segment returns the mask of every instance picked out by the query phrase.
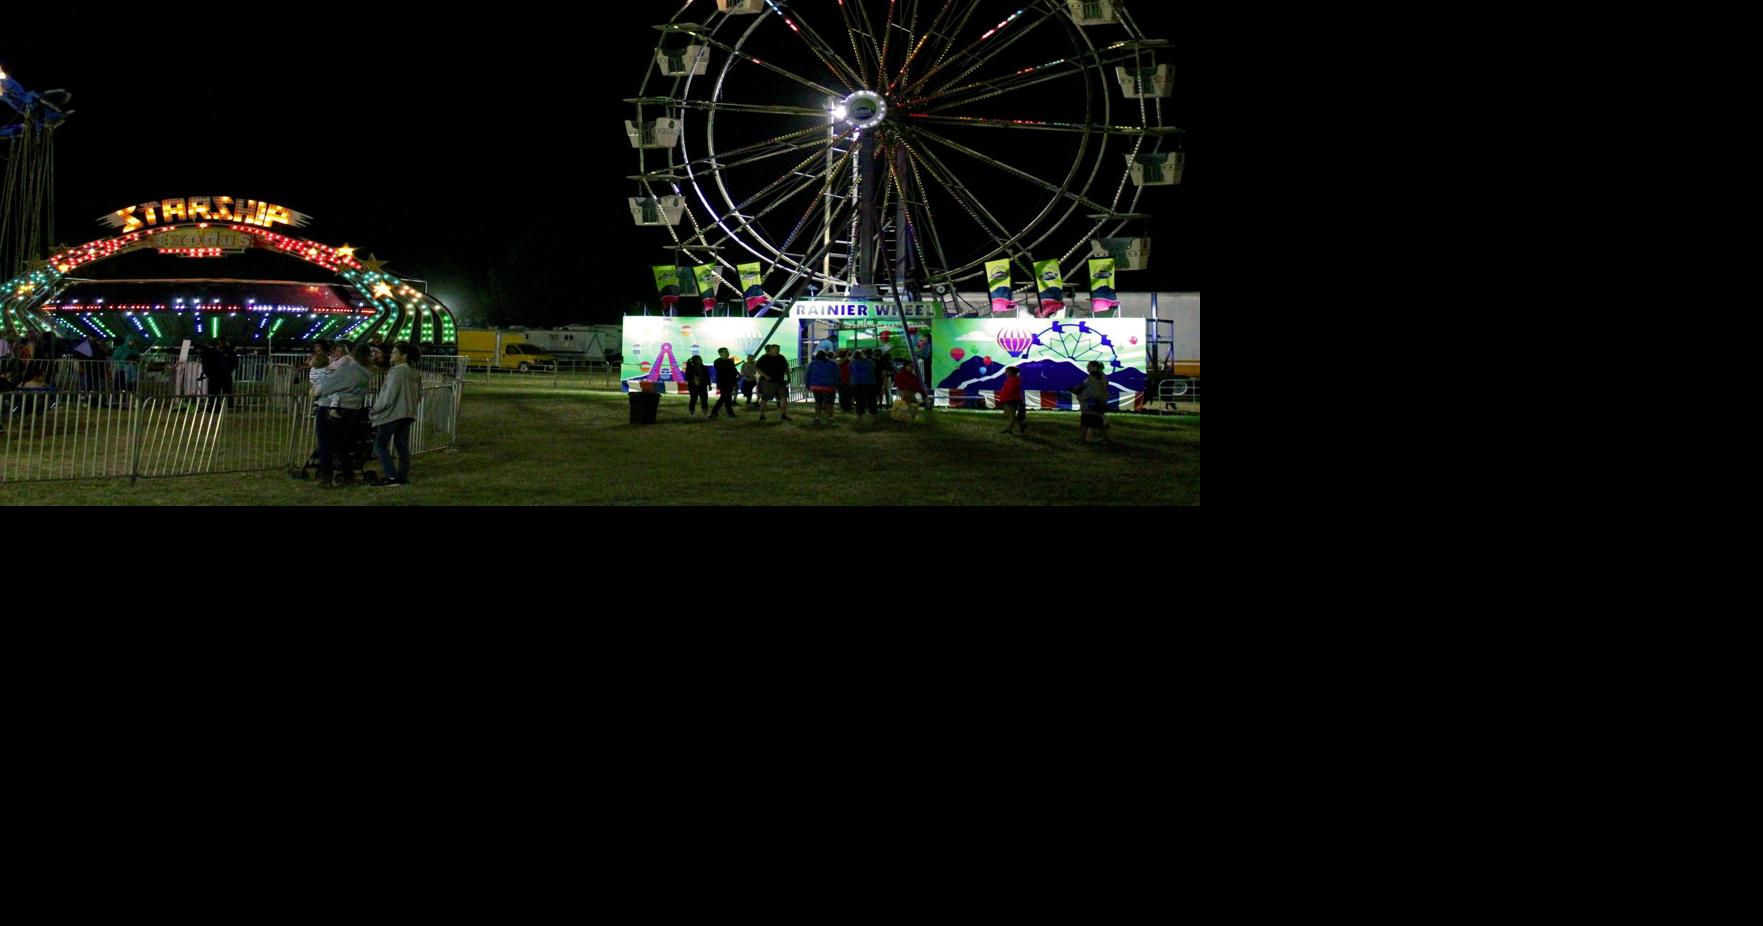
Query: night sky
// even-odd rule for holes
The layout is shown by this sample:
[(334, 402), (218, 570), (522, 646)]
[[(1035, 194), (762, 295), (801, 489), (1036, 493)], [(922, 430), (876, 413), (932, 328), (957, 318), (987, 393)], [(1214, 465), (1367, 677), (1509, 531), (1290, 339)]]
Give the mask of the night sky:
[[(665, 230), (634, 226), (624, 198), (636, 194), (636, 158), (622, 126), (660, 36), (651, 26), (671, 18), (677, 2), (598, 3), (566, 20), (530, 15), (492, 16), (479, 7), (452, 23), (350, 9), (268, 28), (258, 12), (223, 6), (197, 13), (103, 13), (108, 40), (92, 40), (73, 30), (39, 31), (31, 40), (0, 22), (0, 69), (32, 91), (67, 88), (74, 113), (57, 133), (56, 239), (74, 245), (111, 234), (98, 217), (147, 199), (220, 194), (275, 202), (314, 217), (300, 235), (377, 254), (392, 272), (429, 281), (429, 290), (468, 320), (494, 305), (490, 318), (509, 323), (614, 322), (632, 301), (655, 298), (649, 265), (671, 261)], [(1199, 290), (1203, 282), (1197, 191), (1206, 181), (1202, 126), (1196, 125), (1194, 37), (1162, 1), (1129, 5), (1146, 33), (1175, 42), (1176, 96), (1164, 102), (1165, 122), (1190, 130), (1182, 143), (1190, 155), (1182, 185), (1146, 191), (1155, 246), (1152, 269), (1121, 277), (1121, 289)], [(197, 263), (139, 253), (92, 266), (91, 276), (219, 275), (325, 281), (324, 271), (281, 256), (256, 254)], [(776, 29), (783, 42), (766, 52), (805, 76), (826, 80), (791, 37)], [(1020, 4), (987, 2), (968, 31), (975, 37)], [(799, 0), (791, 6), (819, 24), (836, 22), (832, 0)], [(1026, 151), (1022, 132), (1008, 131), (994, 149)], [(1036, 157), (1058, 160), (1046, 150), (1021, 154), (1020, 165), (1039, 172)], [(985, 194), (988, 179), (971, 169), (973, 188)], [(518, 318), (520, 305), (545, 305)]]

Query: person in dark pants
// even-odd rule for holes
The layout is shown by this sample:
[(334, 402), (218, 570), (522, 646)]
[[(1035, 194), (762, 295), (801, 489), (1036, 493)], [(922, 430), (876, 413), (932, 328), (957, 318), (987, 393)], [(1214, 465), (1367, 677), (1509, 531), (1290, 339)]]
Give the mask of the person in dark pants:
[[(363, 417), (363, 408), (367, 404), (369, 377), (365, 369), (371, 353), (364, 342), (354, 355), (335, 360), (330, 367), (331, 372), (318, 383), (315, 396), (324, 408), (319, 427), (329, 430), (321, 440), (327, 451), (327, 458), (319, 471), (331, 477), (324, 482), (333, 487), (353, 484), (356, 419)], [(337, 396), (333, 403), (324, 401), (331, 396)]]
[(760, 377), (760, 387), (759, 420), (764, 421), (767, 400), (775, 400), (779, 407), (781, 420), (791, 420), (787, 413), (790, 382), (790, 367), (778, 344), (767, 344), (766, 353), (758, 362)]
[[(420, 359), (420, 352), (411, 342), (398, 342), (391, 350), (392, 369), (386, 376), (380, 392), (373, 404), (370, 419), (375, 428), (375, 450), (381, 466), (382, 477), (374, 486), (397, 486), (408, 485), (410, 457), (409, 430), (419, 413), (422, 389), (420, 377), (409, 364)], [(394, 447), (397, 453), (396, 466), (392, 454)]]
[(876, 367), (876, 374), (879, 407), (890, 407), (892, 402), (891, 389), (895, 368), (890, 351), (886, 349), (877, 349), (872, 352), (872, 358)]
[[(199, 358), (207, 385), (206, 393), (211, 396), (230, 396), (233, 391), (233, 370), (236, 365), (236, 358), (226, 341), (222, 339), (217, 344), (205, 343), (199, 347)], [(228, 398), (229, 407), (232, 401)]]
[(842, 412), (851, 412), (854, 406), (851, 380), (850, 353), (848, 349), (843, 349), (838, 352), (836, 361), (840, 371), (840, 384), (838, 390), (838, 402)]
[(694, 354), (687, 361), (684, 371), (690, 397), (689, 406), (689, 416), (694, 416), (701, 400), (707, 418), (710, 413), (710, 402), (708, 396), (710, 381), (710, 372), (699, 356)]
[(711, 417), (715, 417), (717, 412), (726, 408), (729, 418), (736, 417), (734, 411), (736, 389), (739, 378), (738, 369), (730, 357), (728, 348), (718, 348), (718, 358), (714, 363), (715, 380), (720, 397), (710, 413)]
[(849, 363), (850, 377), (856, 410), (859, 419), (866, 414), (877, 414), (876, 401), (876, 375), (874, 363), (868, 358), (866, 351), (858, 350)]
[(745, 361), (741, 367), (740, 372), (742, 379), (742, 394), (748, 407), (753, 407), (753, 394), (758, 375), (758, 371), (754, 354), (748, 354)]

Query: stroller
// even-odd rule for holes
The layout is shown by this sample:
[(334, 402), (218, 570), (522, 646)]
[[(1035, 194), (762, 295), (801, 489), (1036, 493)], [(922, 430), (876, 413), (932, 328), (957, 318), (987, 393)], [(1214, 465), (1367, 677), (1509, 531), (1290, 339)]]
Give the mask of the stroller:
[[(377, 481), (377, 457), (373, 444), (373, 429), (369, 423), (368, 409), (340, 409), (341, 413), (352, 418), (351, 424), (349, 446), (345, 448), (352, 472), (360, 472), (363, 483)], [(316, 446), (301, 469), (293, 474), (295, 478), (303, 480), (317, 478), (321, 475), (323, 461)], [(320, 410), (321, 415), (330, 410)]]

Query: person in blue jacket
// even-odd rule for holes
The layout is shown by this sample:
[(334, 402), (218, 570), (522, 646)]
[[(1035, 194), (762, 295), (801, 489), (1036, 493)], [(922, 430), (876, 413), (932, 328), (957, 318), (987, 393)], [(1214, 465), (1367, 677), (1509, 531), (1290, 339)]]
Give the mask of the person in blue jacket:
[(830, 418), (834, 412), (834, 400), (837, 394), (841, 379), (839, 367), (830, 357), (827, 351), (821, 349), (807, 369), (807, 384), (815, 400), (815, 423), (820, 425), (823, 417)]
[(879, 414), (876, 404), (876, 370), (873, 361), (869, 359), (866, 352), (861, 350), (854, 353), (850, 362), (851, 385), (855, 398), (858, 417), (867, 414)]

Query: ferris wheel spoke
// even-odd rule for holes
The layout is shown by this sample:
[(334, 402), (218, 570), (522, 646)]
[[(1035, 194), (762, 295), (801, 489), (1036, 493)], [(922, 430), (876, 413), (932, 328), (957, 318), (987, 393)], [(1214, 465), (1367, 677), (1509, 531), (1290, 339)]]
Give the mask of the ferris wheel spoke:
[[(829, 144), (825, 137), (813, 137), (778, 146), (773, 149), (748, 157), (732, 160), (728, 159), (730, 155), (740, 153), (743, 149), (732, 149), (728, 152), (722, 152), (679, 165), (688, 169), (695, 168), (712, 171), (744, 166), (780, 156), (812, 149), (823, 149)], [(818, 136), (819, 128), (808, 130)]]
[(768, 194), (794, 179), (798, 182), (789, 195), (793, 196), (808, 185), (827, 182), (822, 174), (806, 172), (806, 168), (811, 167), (825, 156), (823, 151), (815, 151), (752, 196), (735, 206), (735, 211), (744, 211)]
[[(780, 256), (801, 237), (803, 231), (810, 227), (810, 222), (815, 215), (817, 203), (810, 203), (794, 225), (789, 233), (777, 247)], [(843, 215), (851, 209), (851, 202), (847, 199), (840, 199), (829, 212), (823, 209), (822, 223), (814, 229), (820, 233), (836, 227), (844, 220)], [(834, 236), (822, 234), (823, 240), (817, 249), (806, 250), (803, 254), (802, 267), (810, 267), (816, 258), (824, 257), (831, 248)], [(814, 240), (812, 235), (807, 240)]]
[[(953, 57), (949, 56), (947, 48), (934, 65), (906, 88), (908, 94), (922, 87), (951, 61), (961, 58), (974, 58), (973, 51), (983, 46), (991, 51), (962, 74), (967, 74), (992, 59), (999, 47), (984, 45), (996, 36), (1005, 35), (1005, 31), (1030, 8), (1024, 7), (1017, 10), (987, 31)], [(1007, 34), (1009, 42), (1003, 43), (1003, 48), (1014, 42), (1020, 31)], [(1043, 17), (1030, 23), (1026, 29), (1030, 29), (1051, 17)]]
[[(940, 236), (937, 234), (935, 217), (917, 158), (908, 158), (907, 163), (911, 167), (915, 189), (920, 191), (920, 207), (924, 215), (924, 220), (919, 223), (920, 231), (929, 242), (939, 261), (939, 266), (944, 273), (948, 272), (950, 264), (943, 247)], [(927, 271), (930, 266), (927, 260), (925, 264)]]
[[(1011, 77), (976, 82), (909, 101), (904, 105), (919, 112), (934, 113), (958, 108), (1016, 91), (1070, 77), (1081, 77), (1084, 73), (1083, 68), (1076, 66), (1054, 70), (1045, 70), (1056, 65), (1070, 62), (1055, 62), (1032, 71), (1025, 71)], [(925, 106), (934, 101), (936, 105)], [(964, 95), (953, 96), (956, 92)]]
[(973, 117), (943, 116), (909, 112), (905, 117), (917, 123), (929, 123), (1018, 130), (1051, 131), (1113, 135), (1173, 135), (1182, 132), (1180, 128), (1160, 126), (1124, 126), (1032, 120), (1016, 120)]
[(627, 103), (655, 105), (715, 112), (735, 112), (809, 116), (824, 120), (827, 114), (823, 109), (808, 107), (730, 103), (714, 101), (667, 97), (641, 97), (625, 99)]
[(861, 88), (863, 83), (855, 72), (839, 58), (838, 52), (805, 21), (800, 22), (780, 10), (778, 14), (788, 28), (802, 39), (809, 48), (850, 91)]
[(839, 7), (852, 53), (852, 57), (861, 86), (868, 87), (872, 86), (869, 76), (868, 58), (860, 48), (859, 37), (863, 31), (853, 13), (852, 4), (840, 2)]
[[(875, 66), (873, 81), (869, 88), (873, 89), (885, 79), (885, 66), (882, 45), (885, 40), (885, 31), (882, 38), (878, 39), (874, 23), (866, 3), (856, 3), (857, 11), (862, 21)], [(894, 4), (890, 1), (889, 8), (890, 16)]]
[(888, 6), (887, 14), (883, 24), (880, 47), (877, 60), (877, 85), (887, 77), (887, 61), (894, 25), (894, 16), (898, 3), (890, 2)]
[(703, 165), (708, 169), (726, 170), (732, 168), (745, 166), (776, 157), (813, 148), (823, 148), (827, 145), (825, 139), (815, 139), (783, 147), (776, 150), (732, 161), (723, 160), (724, 155), (720, 154), (712, 158), (702, 159), (713, 162)]
[[(911, 46), (904, 58), (901, 67), (891, 80), (887, 89), (889, 93), (906, 79), (911, 66), (929, 42), (941, 24), (943, 19), (953, 8), (952, 4), (945, 3), (937, 11), (925, 30)], [(914, 2), (910, 24), (908, 28), (909, 35), (916, 32), (918, 5)]]
[(898, 172), (896, 164), (890, 159), (888, 166), (888, 174), (896, 195), (905, 206), (901, 212), (907, 227), (907, 237), (912, 242), (921, 276), (928, 276), (931, 266), (926, 256), (921, 229), (928, 227), (925, 223), (914, 220), (914, 206), (925, 207), (922, 199), (916, 203), (906, 196), (904, 183)]
[[(961, 52), (958, 57), (970, 59), (971, 63), (965, 69), (946, 80), (946, 84), (953, 84), (963, 80), (992, 62), (1043, 24), (1050, 21), (1049, 17), (1032, 20), (1007, 33), (1000, 32), (1024, 12), (1019, 10), (1016, 14)], [(984, 45), (991, 39), (1000, 35), (1000, 39), (992, 44)], [(982, 45), (984, 49), (983, 54), (974, 54)]]
[[(772, 139), (718, 152), (716, 154), (670, 164), (666, 169), (649, 172), (629, 178), (662, 182), (678, 179), (678, 171), (706, 170), (738, 166), (827, 143), (819, 126), (797, 131)], [(751, 157), (738, 160), (728, 160), (733, 157), (755, 153), (762, 152)]]
[(915, 135), (940, 144), (950, 149), (966, 155), (988, 166), (1002, 171), (1059, 196), (1100, 211), (1109, 212), (1111, 208), (1059, 185), (1051, 183), (1035, 175), (920, 127), (915, 131)]
[[(731, 241), (740, 242), (742, 235), (751, 236), (769, 248), (771, 244), (758, 223), (763, 218), (800, 194), (807, 186), (798, 186), (787, 194), (777, 198), (763, 208), (755, 210), (750, 214), (738, 209), (724, 215), (714, 225), (723, 234), (713, 241), (708, 236), (708, 230), (702, 231), (698, 237), (708, 248), (719, 248)], [(805, 217), (813, 213), (817, 201), (811, 201), (804, 212)], [(733, 229), (726, 224), (735, 219)], [(781, 252), (787, 244), (776, 249)], [(817, 177), (815, 183), (823, 179)]]
[(1006, 225), (995, 217), (976, 197), (972, 196), (967, 185), (932, 152), (921, 146), (915, 148), (908, 143), (908, 149), (917, 158), (922, 158), (926, 167), (942, 187), (944, 191), (957, 201), (985, 234), (993, 239), (1000, 249), (1007, 252), (1020, 234), (1013, 236)]
[[(1100, 68), (1137, 59), (1136, 51), (1112, 47), (1056, 60), (1022, 69), (1002, 77), (983, 79), (960, 85), (951, 85), (902, 102), (902, 106), (928, 112), (936, 112), (968, 104), (994, 96), (1066, 77), (1083, 76), (1092, 67)], [(925, 104), (938, 101), (938, 105), (925, 107)]]
[[(900, 82), (909, 88), (918, 85), (932, 73), (941, 68), (949, 52), (959, 40), (959, 36), (979, 6), (978, 0), (973, 1), (957, 21), (939, 31), (936, 27), (936, 22), (927, 32), (925, 39), (936, 38), (940, 40), (936, 54), (925, 73), (916, 78), (909, 84), (905, 83), (906, 74), (903, 68)], [(945, 10), (952, 10), (956, 4), (951, 0), (945, 6)], [(938, 22), (942, 19), (939, 15)]]
[(843, 96), (844, 94), (783, 68), (742, 51), (705, 34), (694, 33), (694, 42), (705, 44), (728, 53), (731, 57), (735, 57), (777, 74), (811, 89), (824, 96)]

